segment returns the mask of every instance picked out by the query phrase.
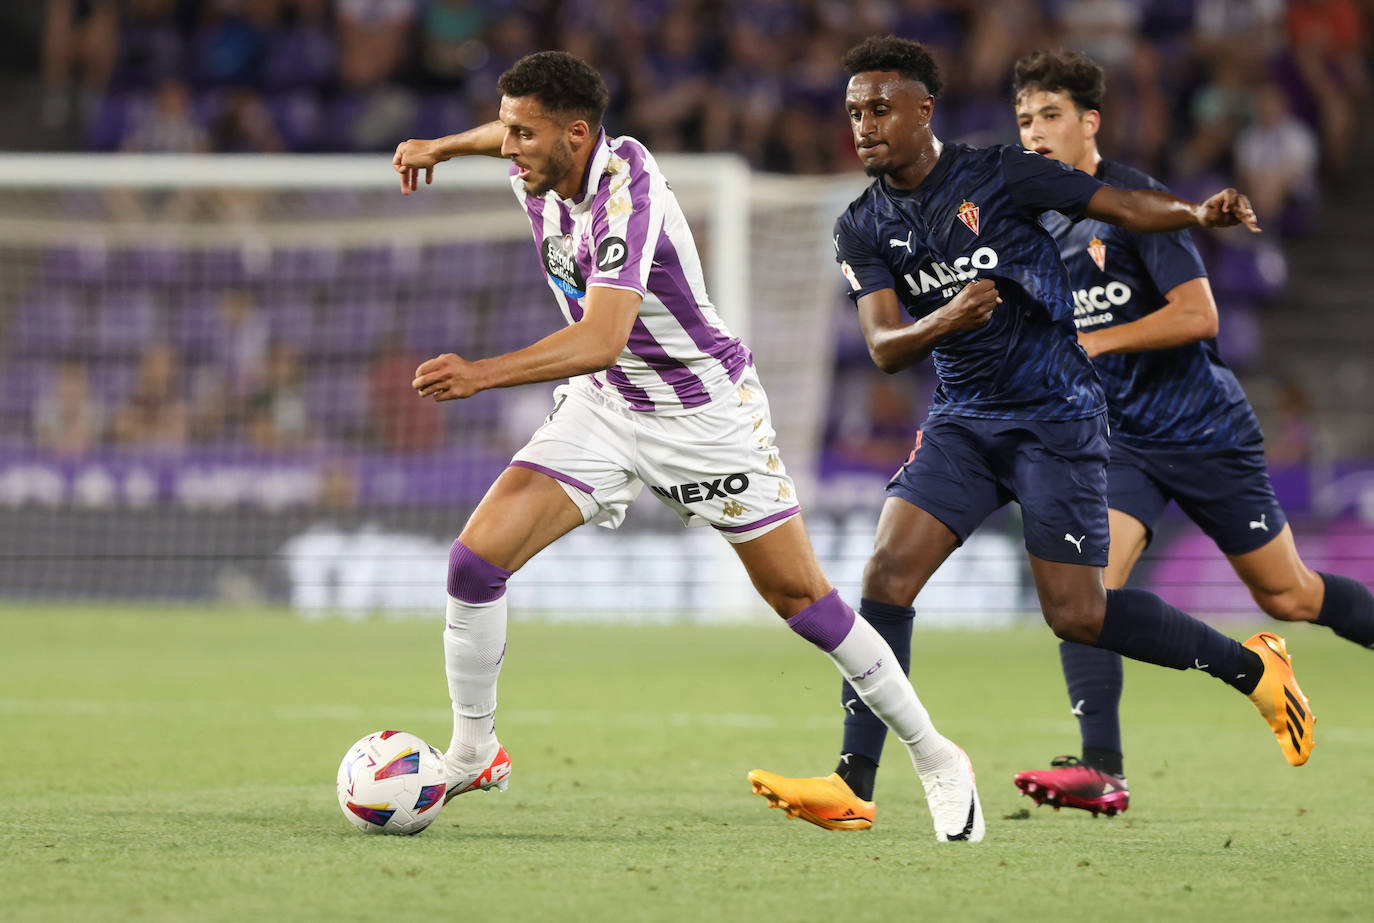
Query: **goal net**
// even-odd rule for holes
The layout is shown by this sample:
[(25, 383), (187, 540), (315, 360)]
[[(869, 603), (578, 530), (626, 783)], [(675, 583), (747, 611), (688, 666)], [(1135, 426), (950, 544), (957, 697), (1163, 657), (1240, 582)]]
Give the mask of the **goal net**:
[[(13, 599), (191, 600), (291, 606), (307, 613), (433, 610), (442, 605), (448, 545), (487, 487), (548, 411), (552, 385), (501, 390), (441, 405), (419, 399), (408, 386), (418, 362), (445, 350), (479, 358), (524, 346), (562, 324), (500, 161), (476, 159), (443, 164), (433, 184), (403, 198), (384, 158), (188, 157), (0, 156), (0, 507), (9, 526), (0, 535), (0, 592)], [(729, 326), (751, 344), (770, 397), (780, 445), (807, 506), (814, 505), (816, 456), (831, 374), (833, 317), (843, 296), (829, 247), (831, 222), (862, 180), (758, 177), (730, 157), (664, 157), (661, 163), (695, 231), (712, 296)], [(595, 613), (612, 618), (704, 617), (744, 609), (760, 611), (726, 545), (708, 530), (686, 530), (652, 498), (641, 498), (620, 533), (581, 529), (534, 561), (510, 590), (516, 610)]]

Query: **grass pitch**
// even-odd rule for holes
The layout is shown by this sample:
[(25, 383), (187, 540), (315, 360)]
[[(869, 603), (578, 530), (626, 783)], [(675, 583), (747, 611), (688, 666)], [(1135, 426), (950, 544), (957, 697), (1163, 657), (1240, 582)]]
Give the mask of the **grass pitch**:
[(878, 825), (866, 833), (831, 833), (782, 816), (750, 793), (744, 773), (755, 766), (796, 774), (830, 772), (838, 742), (837, 674), (827, 661), (782, 627), (621, 627), (512, 623), (497, 726), (515, 762), (510, 792), (463, 795), (418, 838), (363, 837), (340, 816), (332, 784), (339, 759), (355, 738), (387, 726), (410, 730), (443, 748), (450, 730), (437, 614), (433, 622), (307, 622), (271, 613), (8, 607), (0, 611), (0, 704), (6, 753), (0, 763), (0, 920), (742, 920), (1163, 920), (1368, 919), (1374, 899), (1374, 654), (1304, 625), (1287, 631), (1299, 676), (1318, 716), (1318, 748), (1307, 767), (1291, 769), (1248, 701), (1205, 675), (1128, 664), (1124, 713), (1132, 808), (1116, 820), (1034, 807), (1014, 790), (1010, 776), (1077, 747), (1051, 635), (1044, 627), (977, 633), (918, 631), (912, 676), (942, 730), (969, 750), (977, 773), (989, 831), (982, 845), (936, 844), (917, 780), (900, 748), (892, 746), (878, 783)]

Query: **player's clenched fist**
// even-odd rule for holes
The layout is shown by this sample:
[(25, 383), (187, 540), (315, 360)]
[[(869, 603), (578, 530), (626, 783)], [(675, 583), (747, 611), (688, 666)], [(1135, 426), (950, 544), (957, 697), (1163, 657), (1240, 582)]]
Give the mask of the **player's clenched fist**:
[(433, 141), (427, 140), (410, 139), (399, 144), (393, 158), (393, 169), (399, 174), (402, 193), (406, 195), (418, 188), (418, 172), (424, 169), (426, 185), (432, 183), (434, 165), (449, 158), (441, 155)]
[(1197, 207), (1198, 223), (1205, 227), (1227, 227), (1242, 224), (1256, 234), (1261, 231), (1249, 199), (1234, 188), (1227, 188), (1207, 199)]
[(991, 317), (996, 305), (1001, 301), (994, 283), (991, 279), (977, 279), (964, 287), (943, 309), (955, 330), (970, 330), (983, 326)]
[(443, 401), (466, 398), (482, 390), (476, 375), (476, 365), (452, 353), (446, 353), (428, 360), (417, 368), (412, 385), (421, 397), (431, 397), (436, 401)]

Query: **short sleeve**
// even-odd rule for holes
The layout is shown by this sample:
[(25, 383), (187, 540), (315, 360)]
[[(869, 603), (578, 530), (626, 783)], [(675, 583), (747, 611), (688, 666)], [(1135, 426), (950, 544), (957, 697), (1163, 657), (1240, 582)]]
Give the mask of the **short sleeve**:
[(1189, 230), (1181, 230), (1176, 232), (1135, 235), (1136, 251), (1145, 268), (1161, 294), (1165, 294), (1179, 285), (1197, 278), (1206, 278), (1207, 272)]
[(867, 294), (895, 287), (890, 269), (876, 252), (870, 235), (862, 235), (855, 228), (849, 214), (845, 213), (836, 220), (833, 229), (833, 239), (836, 250), (836, 259), (848, 287), (848, 295), (855, 302)]
[(1047, 210), (1057, 211), (1074, 220), (1081, 218), (1091, 198), (1104, 184), (1095, 178), (1067, 164), (1047, 158), (1033, 151), (1009, 145), (1003, 149), (1002, 169), (1007, 191), (1018, 207), (1029, 213), (1037, 216)]
[(631, 153), (626, 168), (612, 177), (604, 192), (598, 193), (593, 202), (588, 244), (592, 249), (592, 273), (587, 280), (587, 286), (602, 285), (633, 290), (642, 295), (646, 293), (654, 255), (663, 230), (664, 212), (659, 191), (655, 189), (655, 175), (643, 158)]

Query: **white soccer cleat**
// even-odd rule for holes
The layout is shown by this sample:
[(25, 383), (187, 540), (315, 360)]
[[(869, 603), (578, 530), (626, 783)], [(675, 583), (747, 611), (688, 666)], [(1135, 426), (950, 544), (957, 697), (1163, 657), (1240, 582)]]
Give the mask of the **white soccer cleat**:
[(497, 752), (491, 762), (485, 765), (465, 766), (453, 762), (446, 756), (444, 761), (447, 774), (445, 804), (458, 795), (472, 791), (496, 789), (504, 792), (508, 787), (511, 770), (511, 760), (505, 748), (498, 744)]
[(937, 839), (941, 842), (959, 841), (976, 842), (983, 840), (985, 832), (984, 818), (977, 792), (974, 772), (968, 757), (962, 748), (957, 748), (957, 758), (944, 767), (919, 775), (924, 788)]

